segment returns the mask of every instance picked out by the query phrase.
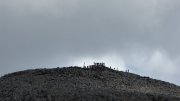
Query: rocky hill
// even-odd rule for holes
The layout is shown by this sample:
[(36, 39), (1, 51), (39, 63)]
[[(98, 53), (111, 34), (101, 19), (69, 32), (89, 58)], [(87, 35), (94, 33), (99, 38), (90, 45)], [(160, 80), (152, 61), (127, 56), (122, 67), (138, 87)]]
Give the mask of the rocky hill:
[(0, 101), (180, 101), (180, 87), (176, 85), (166, 82), (149, 78), (150, 77), (142, 77), (138, 75), (126, 72), (121, 71), (117, 71), (104, 66), (92, 66), (88, 68), (74, 67), (68, 67), (48, 69), (38, 69), (22, 71), (8, 74), (0, 78)]

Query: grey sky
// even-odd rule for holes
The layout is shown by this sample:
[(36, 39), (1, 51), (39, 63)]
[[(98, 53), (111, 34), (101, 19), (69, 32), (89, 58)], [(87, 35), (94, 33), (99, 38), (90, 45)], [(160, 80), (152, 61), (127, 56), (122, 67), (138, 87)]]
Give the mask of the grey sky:
[(1, 75), (19, 70), (34, 68), (55, 67), (60, 66), (81, 65), (85, 62), (89, 64), (95, 61), (105, 61), (109, 65), (117, 67), (121, 70), (128, 68), (132, 72), (175, 83), (180, 85), (180, 81), (178, 77), (180, 77), (180, 53), (179, 55), (180, 48), (179, 44), (180, 30), (180, 15), (179, 11), (180, 7), (180, 0), (97, 0), (23, 0), (0, 0), (0, 71)]

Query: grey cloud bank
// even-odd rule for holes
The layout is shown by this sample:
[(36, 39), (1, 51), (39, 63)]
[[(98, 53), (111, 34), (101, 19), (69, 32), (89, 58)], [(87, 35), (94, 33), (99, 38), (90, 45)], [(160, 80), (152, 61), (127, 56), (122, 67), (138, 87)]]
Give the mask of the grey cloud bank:
[(180, 57), (179, 50), (180, 52), (179, 40), (180, 12), (179, 14), (180, 0), (103, 0), (50, 0), (1, 0), (0, 5), (0, 72), (2, 75), (10, 72), (32, 68), (38, 68), (63, 66), (76, 65), (80, 65), (84, 62), (91, 63), (94, 61), (104, 61), (108, 64), (123, 70), (129, 68), (132, 72), (172, 82), (180, 85), (180, 81), (178, 78), (180, 75), (179, 70), (180, 72)]

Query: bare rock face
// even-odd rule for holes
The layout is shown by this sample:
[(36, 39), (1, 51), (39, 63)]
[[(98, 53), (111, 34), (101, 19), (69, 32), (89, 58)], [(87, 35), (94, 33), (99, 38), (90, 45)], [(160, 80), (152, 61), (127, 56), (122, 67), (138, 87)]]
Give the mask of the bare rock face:
[(147, 77), (143, 77), (130, 73), (119, 71), (113, 70), (104, 66), (92, 66), (89, 68), (71, 67), (65, 68), (43, 69), (39, 69), (22, 71), (9, 74), (4, 76), (0, 78), (0, 101), (180, 101), (180, 87), (166, 82), (153, 79)]

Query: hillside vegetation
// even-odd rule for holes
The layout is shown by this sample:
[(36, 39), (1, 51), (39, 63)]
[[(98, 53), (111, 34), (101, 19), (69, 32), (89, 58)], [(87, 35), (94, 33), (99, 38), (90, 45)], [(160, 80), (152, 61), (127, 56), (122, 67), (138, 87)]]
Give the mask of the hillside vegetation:
[(94, 66), (90, 68), (70, 67), (47, 69), (38, 69), (22, 71), (8, 74), (0, 78), (0, 101), (180, 101), (180, 87), (176, 85), (166, 82), (149, 78), (150, 77), (142, 77), (138, 75), (126, 72), (118, 71), (105, 67)]

